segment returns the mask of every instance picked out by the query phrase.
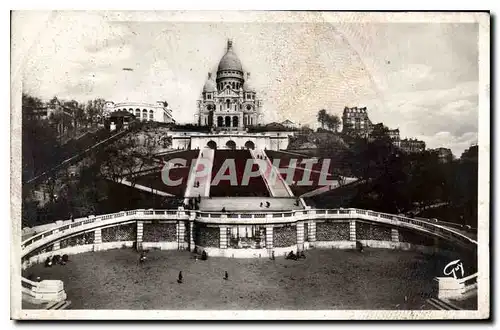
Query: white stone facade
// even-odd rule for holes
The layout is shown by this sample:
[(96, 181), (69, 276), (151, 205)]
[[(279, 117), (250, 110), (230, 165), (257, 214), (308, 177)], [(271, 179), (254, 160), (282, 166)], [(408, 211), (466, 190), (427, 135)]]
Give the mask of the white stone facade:
[(166, 123), (171, 123), (175, 122), (172, 115), (172, 110), (168, 106), (167, 102), (156, 102), (155, 104), (132, 102), (128, 102), (116, 103), (109, 101), (105, 104), (104, 110), (104, 114), (107, 118), (112, 112), (119, 111), (125, 111), (130, 113), (134, 115), (137, 120), (144, 121), (152, 121)]

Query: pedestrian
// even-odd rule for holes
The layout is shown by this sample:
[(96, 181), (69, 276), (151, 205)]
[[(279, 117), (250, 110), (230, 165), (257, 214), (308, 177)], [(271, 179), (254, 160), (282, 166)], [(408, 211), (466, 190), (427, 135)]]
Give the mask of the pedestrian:
[(183, 278), (182, 271), (179, 272), (177, 283), (178, 282), (180, 285), (183, 281)]
[(224, 280), (228, 280), (228, 273), (226, 270), (225, 273)]
[(263, 203), (261, 201), (260, 206), (261, 207), (263, 207)]

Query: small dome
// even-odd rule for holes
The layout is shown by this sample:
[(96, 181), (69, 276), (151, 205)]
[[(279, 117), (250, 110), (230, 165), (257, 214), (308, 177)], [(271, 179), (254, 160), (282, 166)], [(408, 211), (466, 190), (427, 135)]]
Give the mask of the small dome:
[(211, 74), (212, 73), (209, 73), (208, 78), (203, 88), (203, 92), (215, 92), (217, 91), (217, 87), (215, 81), (212, 79)]
[(227, 51), (226, 53), (219, 62), (218, 71), (223, 71), (230, 70), (243, 72), (241, 63), (239, 59), (232, 49), (232, 41), (228, 41)]
[(250, 73), (247, 73), (247, 78), (246, 78), (244, 83), (243, 86), (244, 91), (249, 92), (255, 92), (255, 88), (252, 85), (250, 79)]

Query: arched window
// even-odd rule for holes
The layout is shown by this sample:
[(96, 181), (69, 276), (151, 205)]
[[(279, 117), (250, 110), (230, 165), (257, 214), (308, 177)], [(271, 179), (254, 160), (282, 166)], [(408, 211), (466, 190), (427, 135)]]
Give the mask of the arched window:
[(228, 149), (232, 149), (232, 150), (236, 149), (236, 143), (234, 141), (230, 140), (228, 142), (227, 140), (226, 146)]
[(217, 147), (217, 145), (215, 141), (212, 140), (208, 142), (207, 145), (208, 147), (212, 149), (216, 149)]
[(255, 144), (251, 141), (247, 141), (245, 144), (245, 148), (249, 149), (253, 149), (252, 150), (255, 148)]
[(217, 119), (217, 126), (220, 127), (224, 126), (223, 123), (223, 118), (222, 116), (218, 116)]
[(227, 109), (230, 109), (230, 100), (228, 99), (227, 98), (226, 103)]
[(235, 89), (236, 87), (235, 82), (232, 82), (232, 88)]
[(232, 125), (234, 127), (238, 127), (239, 125), (239, 117), (237, 116), (233, 116)]
[(231, 118), (230, 116), (226, 116), (225, 119), (225, 126), (227, 127), (231, 127)]

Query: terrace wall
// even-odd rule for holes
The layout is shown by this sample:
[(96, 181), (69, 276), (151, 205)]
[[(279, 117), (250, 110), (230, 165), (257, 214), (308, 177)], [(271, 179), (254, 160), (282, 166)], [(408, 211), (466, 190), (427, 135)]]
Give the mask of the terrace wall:
[[(416, 249), (424, 252), (435, 253), (439, 251), (458, 251), (464, 249), (459, 245), (468, 246), (476, 242), (458, 233), (443, 231), (442, 227), (429, 222), (363, 210), (349, 209), (334, 210), (303, 210), (288, 212), (275, 212), (267, 214), (234, 214), (230, 216), (222, 213), (212, 214), (204, 212), (165, 210), (136, 210), (78, 220), (73, 223), (53, 229), (23, 242), (23, 250), (30, 245), (37, 246), (24, 252), (22, 260), (24, 268), (35, 262), (43, 262), (47, 256), (66, 253), (70, 254), (116, 248), (133, 247), (140, 249), (158, 248), (163, 249), (187, 249), (192, 250), (196, 247), (207, 250), (214, 256), (248, 257), (269, 256), (273, 251), (277, 255), (294, 250), (317, 248), (355, 248), (357, 240), (366, 247), (383, 248)], [(411, 226), (419, 226), (439, 229), (439, 238), (432, 232), (421, 232), (411, 228), (401, 227), (395, 221), (399, 219)], [(455, 236), (461, 241), (448, 241)], [(374, 221), (389, 222), (391, 225)], [(374, 219), (370, 223), (369, 216)]]

